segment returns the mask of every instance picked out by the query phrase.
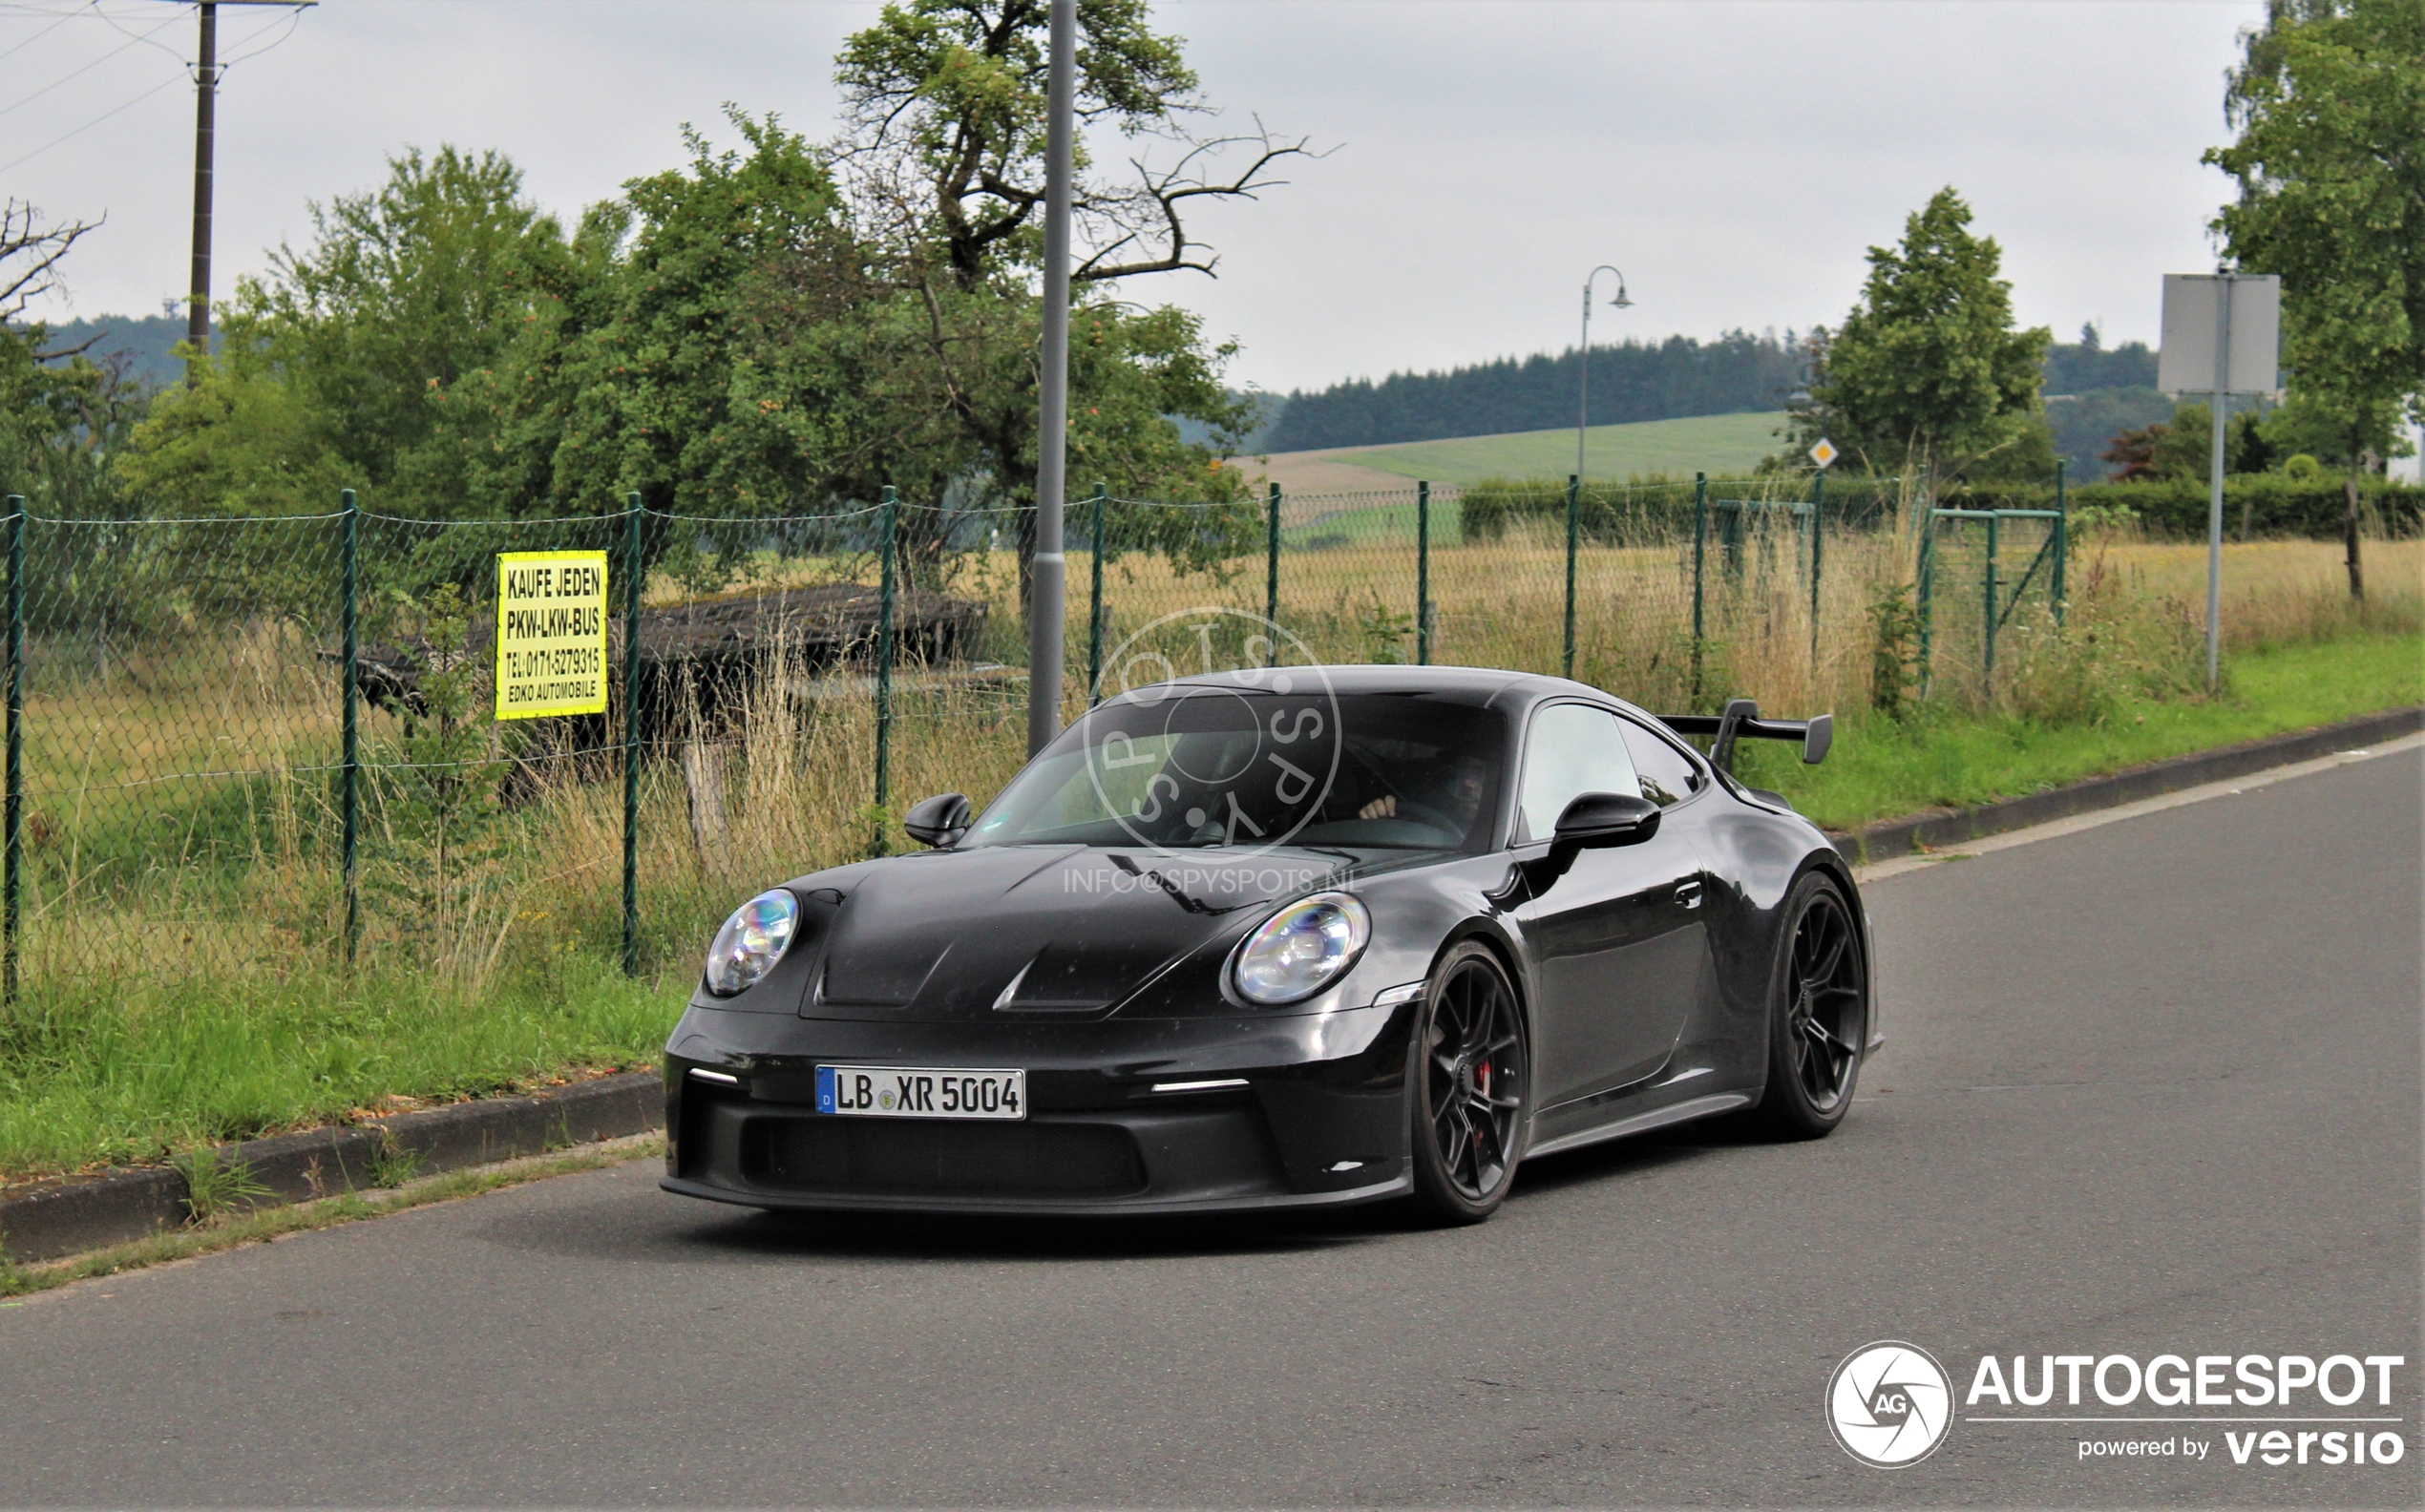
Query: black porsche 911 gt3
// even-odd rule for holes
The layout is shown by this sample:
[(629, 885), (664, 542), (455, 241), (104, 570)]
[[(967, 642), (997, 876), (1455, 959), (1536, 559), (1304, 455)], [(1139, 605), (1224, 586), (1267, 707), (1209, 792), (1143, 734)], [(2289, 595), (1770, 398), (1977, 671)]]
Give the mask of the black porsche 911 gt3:
[[(1824, 1135), (1846, 1114), (1862, 1060), (1878, 1043), (1868, 931), (1849, 867), (1816, 827), (1729, 770), (1739, 738), (1801, 739), (1805, 762), (1824, 756), (1831, 724), (1762, 721), (1745, 700), (1719, 715), (1656, 718), (1595, 689), (1555, 678), (1457, 667), (1263, 668), (1158, 683), (1103, 702), (1033, 760), (980, 816), (956, 793), (917, 805), (907, 828), (932, 850), (816, 872), (752, 897), (723, 927), (666, 1052), (667, 1190), (750, 1207), (1015, 1212), (1164, 1212), (1346, 1204), (1408, 1195), (1450, 1222), (1486, 1218), (1506, 1195), (1520, 1159), (1740, 1110), (1783, 1138)], [(1714, 736), (1706, 757), (1678, 736)]]

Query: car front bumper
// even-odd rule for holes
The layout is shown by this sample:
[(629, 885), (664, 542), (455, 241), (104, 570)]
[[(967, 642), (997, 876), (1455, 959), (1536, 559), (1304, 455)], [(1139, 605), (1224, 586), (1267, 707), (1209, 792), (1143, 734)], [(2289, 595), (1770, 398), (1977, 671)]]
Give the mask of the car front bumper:
[[(1315, 1014), (1051, 1022), (879, 1023), (692, 1009), (675, 1033), (665, 1062), (667, 1191), (757, 1208), (1023, 1213), (1177, 1212), (1346, 1205), (1408, 1191), (1406, 1072), (1415, 1004)], [(1014, 1122), (820, 1116), (814, 1106), (815, 1066), (854, 1064), (1025, 1069), (1028, 1116)]]

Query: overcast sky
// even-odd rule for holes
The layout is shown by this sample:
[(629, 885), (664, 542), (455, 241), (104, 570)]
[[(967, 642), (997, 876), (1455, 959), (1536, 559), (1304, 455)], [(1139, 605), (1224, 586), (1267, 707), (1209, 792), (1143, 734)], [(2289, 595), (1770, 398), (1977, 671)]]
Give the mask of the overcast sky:
[[(1159, 24), (1185, 37), (1209, 96), (1239, 126), (1251, 116), (1335, 150), (1262, 198), (1199, 218), (1221, 257), (1218, 280), (1170, 274), (1131, 284), (1128, 298), (1185, 303), (1243, 346), (1233, 380), (1277, 390), (1571, 346), (1582, 274), (1602, 261), (1623, 269), (1636, 306), (1594, 316), (1596, 339), (1795, 326), (1839, 318), (1859, 291), (1866, 246), (1896, 238), (1905, 215), (1950, 182), (2002, 245), (2020, 317), (2069, 339), (2091, 319), (2114, 341), (2156, 338), (2160, 274), (2213, 266), (2205, 226), (2226, 185), (2198, 156), (2225, 138), (2222, 78), (2258, 0), (2077, 3), (2049, 0), (1163, 0)], [(877, 8), (834, 0), (326, 0), (310, 12), (222, 6), (221, 56), (237, 58), (220, 96), (216, 289), (309, 231), (306, 201), (374, 185), (402, 146), (499, 147), (522, 165), (535, 199), (569, 217), (628, 178), (680, 162), (679, 124), (716, 128), (726, 99), (822, 137), (833, 125), (833, 53)], [(59, 219), (108, 220), (74, 255), (71, 302), (49, 314), (152, 313), (186, 285), (195, 8), (160, 0), (0, 0), (0, 191)]]

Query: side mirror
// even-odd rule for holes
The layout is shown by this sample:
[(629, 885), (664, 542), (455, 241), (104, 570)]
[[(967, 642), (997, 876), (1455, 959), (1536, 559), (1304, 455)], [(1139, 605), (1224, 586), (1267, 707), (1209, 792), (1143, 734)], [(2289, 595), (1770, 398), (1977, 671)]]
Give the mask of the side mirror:
[(1823, 763), (1832, 746), (1832, 714), (1817, 716), (1808, 721), (1803, 742), (1802, 760), (1806, 765), (1817, 765)]
[(951, 845), (967, 830), (972, 817), (969, 800), (960, 793), (948, 793), (928, 798), (913, 806), (904, 816), (904, 829), (911, 837), (929, 847), (939, 847)]
[(1654, 837), (1659, 827), (1662, 811), (1658, 806), (1639, 796), (1601, 792), (1582, 794), (1571, 801), (1560, 814), (1553, 829), (1552, 845), (1555, 850), (1596, 849), (1638, 844)]

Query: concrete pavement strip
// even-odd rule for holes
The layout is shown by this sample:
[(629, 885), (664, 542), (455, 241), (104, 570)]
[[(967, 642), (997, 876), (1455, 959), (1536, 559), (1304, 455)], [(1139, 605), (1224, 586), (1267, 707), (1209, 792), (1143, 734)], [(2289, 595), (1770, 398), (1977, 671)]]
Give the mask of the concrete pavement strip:
[[(1937, 811), (1884, 822), (1833, 837), (1867, 881), (2258, 786), (2241, 779), (2262, 772), (2267, 783), (2420, 743), (2425, 707), (2408, 707), (2150, 765), (1975, 808)], [(406, 1162), (416, 1175), (432, 1175), (560, 1147), (648, 1132), (662, 1125), (661, 1077), (642, 1070), (520, 1096), (488, 1099), (397, 1115), (368, 1124), (317, 1128), (222, 1146), (217, 1156), (222, 1168), (242, 1167), (264, 1191), (251, 1200), (262, 1208), (305, 1201), (371, 1185), (381, 1167)], [(138, 1239), (183, 1225), (190, 1215), (186, 1178), (175, 1168), (145, 1166), (94, 1176), (43, 1181), (0, 1196), (0, 1255), (16, 1262), (39, 1262)]]

